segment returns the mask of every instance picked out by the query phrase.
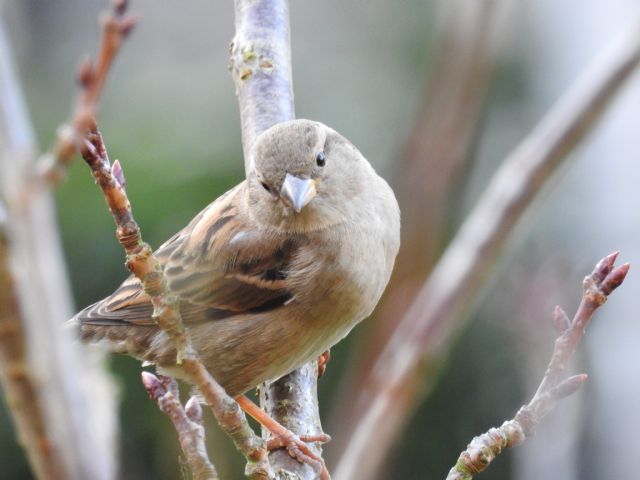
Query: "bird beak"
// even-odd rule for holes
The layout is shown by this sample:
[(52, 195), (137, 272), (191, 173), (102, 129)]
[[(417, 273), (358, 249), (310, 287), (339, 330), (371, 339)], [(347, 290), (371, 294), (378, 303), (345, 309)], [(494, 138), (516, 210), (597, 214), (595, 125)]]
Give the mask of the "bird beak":
[(307, 178), (301, 178), (287, 173), (280, 192), (281, 197), (298, 213), (316, 196), (316, 183), (314, 180)]

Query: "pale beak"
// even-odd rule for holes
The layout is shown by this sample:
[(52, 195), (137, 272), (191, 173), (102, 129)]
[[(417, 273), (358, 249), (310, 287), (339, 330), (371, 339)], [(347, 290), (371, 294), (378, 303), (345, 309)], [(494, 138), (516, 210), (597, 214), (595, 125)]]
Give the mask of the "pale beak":
[(301, 178), (287, 173), (280, 192), (281, 197), (298, 213), (316, 196), (316, 184), (314, 180), (307, 178)]

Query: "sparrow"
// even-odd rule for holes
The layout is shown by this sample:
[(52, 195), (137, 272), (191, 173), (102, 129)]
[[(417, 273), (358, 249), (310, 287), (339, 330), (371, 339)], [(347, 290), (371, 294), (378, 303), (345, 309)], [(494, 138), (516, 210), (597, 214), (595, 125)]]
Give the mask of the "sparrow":
[[(179, 298), (181, 315), (203, 364), (230, 395), (236, 397), (265, 381), (275, 380), (323, 353), (348, 334), (354, 326), (372, 313), (388, 282), (400, 244), (400, 212), (394, 193), (355, 146), (337, 132), (319, 122), (299, 119), (275, 125), (257, 137), (250, 154), (250, 170), (246, 179), (213, 202), (155, 252), (171, 292)], [(152, 319), (153, 308), (139, 281), (131, 275), (111, 295), (79, 312), (72, 321), (84, 341), (105, 346), (111, 352), (128, 354), (153, 365), (160, 371), (181, 379), (173, 345)]]

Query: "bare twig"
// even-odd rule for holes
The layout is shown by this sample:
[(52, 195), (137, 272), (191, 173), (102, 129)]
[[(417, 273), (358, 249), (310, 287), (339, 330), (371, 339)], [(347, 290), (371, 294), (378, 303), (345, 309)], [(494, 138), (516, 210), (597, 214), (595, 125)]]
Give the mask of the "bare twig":
[(205, 431), (202, 421), (202, 410), (196, 397), (191, 397), (185, 407), (180, 403), (177, 382), (169, 377), (165, 377), (161, 380), (150, 372), (142, 371), (142, 382), (151, 399), (156, 401), (161, 411), (167, 415), (173, 423), (179, 438), (182, 450), (195, 480), (209, 480), (219, 478), (216, 471), (207, 454), (205, 440)]
[(606, 257), (597, 264), (593, 272), (584, 279), (582, 300), (572, 321), (569, 323), (566, 315), (559, 306), (554, 313), (554, 323), (562, 329), (555, 342), (552, 357), (539, 387), (531, 401), (520, 409), (512, 420), (506, 421), (498, 428), (493, 428), (472, 440), (448, 475), (446, 480), (471, 480), (474, 476), (487, 468), (496, 456), (500, 454), (504, 449), (522, 444), (526, 438), (532, 435), (540, 420), (554, 408), (560, 400), (572, 394), (584, 384), (588, 377), (584, 374), (562, 379), (570, 359), (585, 331), (587, 326), (595, 311), (604, 304), (610, 294), (624, 281), (629, 269), (628, 263), (614, 269), (614, 264), (618, 254), (614, 253)]
[[(235, 0), (236, 30), (230, 49), (230, 67), (236, 88), (242, 123), (242, 137), (246, 173), (251, 169), (250, 150), (257, 136), (275, 124), (295, 118), (291, 72), (291, 61), (288, 2), (284, 0)], [(298, 435), (313, 434), (322, 431), (318, 409), (317, 392), (317, 362), (312, 362), (271, 384), (263, 384), (260, 388), (261, 406), (267, 414), (291, 431)], [(292, 461), (287, 452), (281, 449), (271, 452), (270, 460), (279, 477), (286, 478), (310, 479), (315, 477), (314, 470), (307, 465)], [(318, 456), (321, 452), (321, 444), (308, 445)], [(263, 428), (263, 436), (269, 436), (268, 432)]]
[[(318, 435), (322, 433), (318, 411), (317, 386), (318, 367), (314, 362), (310, 362), (270, 385), (264, 385), (259, 388), (260, 403), (270, 416), (275, 419), (302, 438), (312, 435)], [(316, 479), (318, 474), (312, 465), (298, 462), (283, 449), (271, 451), (270, 461), (279, 478), (286, 480), (295, 472), (295, 479)], [(322, 443), (308, 443), (307, 447), (315, 454), (320, 455)], [(323, 464), (323, 475), (327, 473), (326, 468)]]
[(448, 247), (374, 365), (358, 401), (358, 423), (346, 445), (336, 475), (338, 479), (371, 478), (422, 394), (432, 387), (436, 369), (464, 324), (468, 314), (487, 282), (487, 277), (522, 213), (569, 153), (588, 133), (640, 61), (640, 29), (635, 22), (579, 80), (510, 156), (504, 162)]
[(36, 164), (35, 181), (56, 184), (63, 180), (67, 169), (77, 152), (76, 147), (78, 140), (91, 122), (95, 115), (99, 98), (103, 90), (107, 75), (125, 37), (131, 32), (135, 25), (136, 18), (126, 14), (128, 0), (113, 0), (111, 9), (103, 14), (100, 21), (101, 25), (101, 37), (97, 56), (94, 65), (88, 58), (81, 64), (77, 77), (78, 81), (82, 87), (69, 121), (58, 128), (56, 140), (50, 151), (39, 158)]
[(102, 190), (117, 227), (117, 237), (127, 253), (127, 267), (140, 281), (145, 291), (150, 297), (154, 307), (153, 318), (174, 343), (177, 351), (177, 361), (182, 367), (187, 376), (200, 390), (221, 426), (233, 439), (237, 447), (249, 460), (247, 471), (252, 478), (268, 478), (271, 473), (264, 444), (252, 431), (236, 402), (228, 396), (201, 364), (181, 319), (177, 298), (168, 291), (161, 267), (149, 246), (142, 241), (140, 230), (132, 215), (131, 207), (124, 188), (124, 174), (118, 161), (111, 166), (104, 143), (95, 123), (96, 108), (108, 71), (122, 41), (135, 25), (135, 18), (125, 15), (128, 0), (114, 0), (112, 12), (105, 14), (102, 20), (102, 38), (95, 66), (89, 61), (83, 63), (77, 76), (81, 89), (70, 124), (62, 129), (52, 154), (40, 164), (40, 177), (51, 182), (57, 181), (76, 151), (80, 152), (89, 166), (96, 181)]
[(102, 191), (116, 225), (116, 233), (118, 240), (125, 250), (127, 257), (126, 264), (128, 269), (139, 279), (144, 290), (150, 298), (154, 308), (153, 319), (174, 343), (177, 351), (177, 362), (192, 384), (197, 387), (212, 411), (221, 427), (233, 440), (237, 448), (248, 459), (247, 472), (251, 478), (269, 478), (273, 475), (268, 462), (264, 442), (253, 433), (238, 405), (213, 378), (201, 363), (181, 318), (178, 298), (168, 289), (161, 266), (152, 251), (151, 247), (142, 240), (140, 230), (133, 216), (131, 207), (125, 190), (113, 174), (114, 169), (120, 177), (124, 177), (121, 167), (112, 169), (102, 137), (94, 124), (86, 134), (79, 149), (84, 159), (89, 166), (96, 182)]

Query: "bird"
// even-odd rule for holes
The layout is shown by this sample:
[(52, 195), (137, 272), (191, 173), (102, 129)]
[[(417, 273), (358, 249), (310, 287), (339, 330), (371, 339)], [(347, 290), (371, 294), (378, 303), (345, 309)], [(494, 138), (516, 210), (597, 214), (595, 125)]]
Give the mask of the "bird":
[[(354, 145), (336, 131), (317, 121), (298, 119), (274, 125), (258, 136), (250, 152), (247, 178), (198, 213), (189, 224), (156, 250), (170, 292), (178, 297), (181, 315), (203, 364), (229, 395), (236, 397), (264, 382), (273, 381), (314, 359), (346, 336), (354, 326), (372, 313), (389, 280), (400, 244), (400, 210), (392, 189)], [(130, 276), (109, 296), (80, 311), (72, 320), (84, 342), (105, 346), (111, 352), (128, 354), (154, 366), (161, 372), (181, 379), (180, 369), (176, 367), (176, 351), (167, 335), (154, 324), (152, 303), (137, 278)]]

